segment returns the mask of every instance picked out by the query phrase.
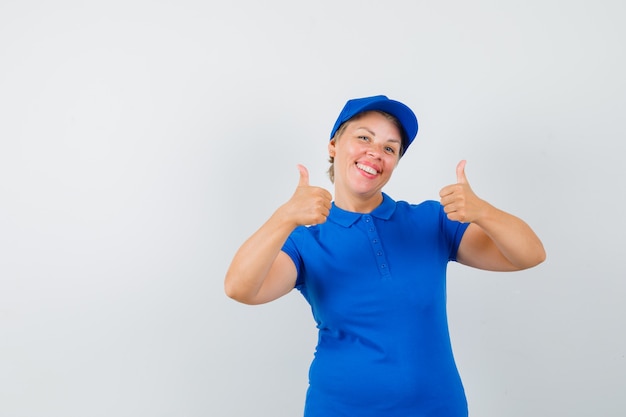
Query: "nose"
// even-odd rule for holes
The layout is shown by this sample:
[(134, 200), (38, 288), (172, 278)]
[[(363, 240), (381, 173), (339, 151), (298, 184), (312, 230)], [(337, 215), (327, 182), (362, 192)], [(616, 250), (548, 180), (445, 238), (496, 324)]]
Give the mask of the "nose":
[(372, 145), (368, 147), (367, 154), (372, 157), (378, 159), (382, 158), (381, 157), (382, 151), (383, 153), (382, 145), (374, 144), (370, 144)]

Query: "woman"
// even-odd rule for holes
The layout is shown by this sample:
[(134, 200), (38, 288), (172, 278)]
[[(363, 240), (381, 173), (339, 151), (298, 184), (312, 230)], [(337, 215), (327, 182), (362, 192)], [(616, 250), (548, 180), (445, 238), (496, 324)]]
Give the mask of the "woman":
[(440, 193), (440, 202), (428, 201), (415, 205), (393, 200), (382, 191), (402, 156), (417, 135), (418, 126), (415, 114), (406, 106), (382, 95), (348, 100), (332, 129), (328, 150), (331, 163), (329, 174), (334, 184), (334, 202), (328, 190), (310, 185), (306, 168), (299, 165), (300, 181), (293, 196), (275, 211), (268, 221), (244, 243), (235, 255), (225, 278), (225, 290), (228, 296), (247, 304), (260, 304), (274, 300), (297, 288), (310, 304), (319, 330), (318, 346), (310, 370), (304, 417), (426, 416), (449, 417), (467, 416), (467, 402), (453, 356), (448, 329), (445, 302), (445, 282), (447, 262), (454, 261), (473, 267), (495, 271), (515, 271), (535, 266), (546, 258), (542, 243), (526, 223), (478, 198), (471, 189), (464, 173), (465, 160), (457, 165), (457, 183), (443, 188)]

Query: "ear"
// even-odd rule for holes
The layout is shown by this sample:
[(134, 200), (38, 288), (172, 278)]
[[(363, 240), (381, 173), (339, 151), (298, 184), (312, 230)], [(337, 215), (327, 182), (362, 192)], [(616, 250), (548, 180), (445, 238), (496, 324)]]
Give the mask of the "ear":
[(335, 140), (333, 139), (329, 141), (328, 146), (328, 150), (329, 156), (334, 158), (335, 156)]

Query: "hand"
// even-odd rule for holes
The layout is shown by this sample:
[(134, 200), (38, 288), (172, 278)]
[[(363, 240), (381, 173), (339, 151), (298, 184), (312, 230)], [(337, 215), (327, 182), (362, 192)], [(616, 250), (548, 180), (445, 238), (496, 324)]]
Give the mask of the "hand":
[(309, 174), (307, 168), (302, 165), (297, 165), (300, 174), (299, 183), (293, 195), (287, 203), (283, 206), (288, 216), (292, 217), (294, 221), (297, 225), (304, 225), (321, 224), (325, 222), (329, 214), (331, 206), (332, 196), (326, 189), (309, 185)]
[(456, 167), (457, 182), (456, 184), (445, 186), (439, 193), (444, 210), (450, 220), (462, 222), (474, 222), (481, 217), (485, 206), (485, 202), (477, 197), (472, 190), (468, 182), (464, 170), (465, 170), (466, 160), (461, 160)]

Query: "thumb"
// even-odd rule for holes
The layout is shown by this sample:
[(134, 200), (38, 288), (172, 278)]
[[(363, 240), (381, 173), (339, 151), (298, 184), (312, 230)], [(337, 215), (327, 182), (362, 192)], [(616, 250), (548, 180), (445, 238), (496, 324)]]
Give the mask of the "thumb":
[(466, 165), (466, 160), (461, 160), (458, 164), (456, 168), (457, 183), (465, 184), (468, 183), (464, 170)]
[(308, 186), (309, 184), (309, 175), (308, 171), (306, 167), (298, 163), (297, 167), (300, 173), (300, 176), (298, 186)]

